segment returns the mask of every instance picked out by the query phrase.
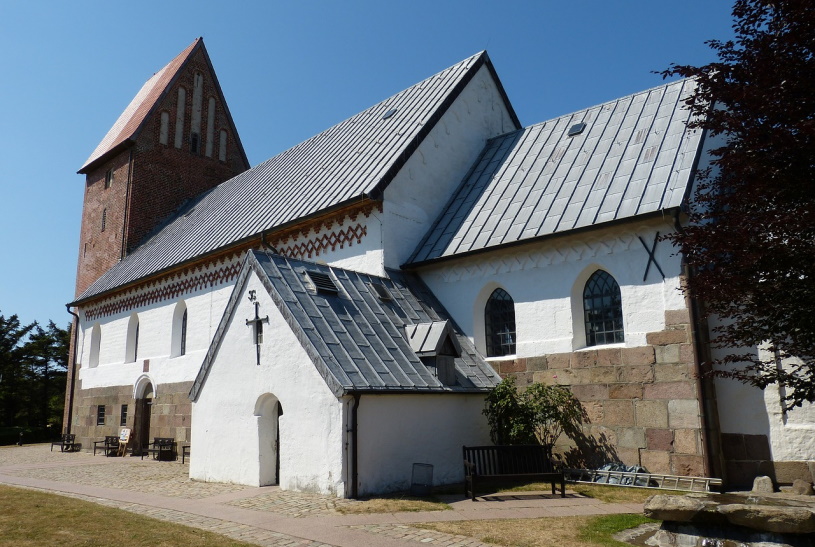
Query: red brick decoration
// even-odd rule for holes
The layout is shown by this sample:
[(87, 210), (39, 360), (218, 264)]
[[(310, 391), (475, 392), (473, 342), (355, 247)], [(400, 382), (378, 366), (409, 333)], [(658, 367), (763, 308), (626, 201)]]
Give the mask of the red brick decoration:
[(85, 309), (85, 319), (89, 321), (139, 307), (170, 299), (174, 299), (182, 295), (230, 281), (237, 277), (241, 267), (241, 262), (226, 263), (216, 269), (189, 276), (184, 279), (122, 298), (119, 298)]
[(276, 247), (280, 254), (288, 257), (300, 259), (307, 258), (312, 258), (330, 250), (333, 251), (338, 247), (341, 249), (347, 246), (352, 246), (355, 241), (358, 245), (367, 234), (367, 227), (359, 223), (348, 227), (345, 230), (341, 229), (335, 230), (325, 234), (311, 238), (299, 243), (295, 243), (295, 238), (292, 238), (292, 243), (284, 247)]

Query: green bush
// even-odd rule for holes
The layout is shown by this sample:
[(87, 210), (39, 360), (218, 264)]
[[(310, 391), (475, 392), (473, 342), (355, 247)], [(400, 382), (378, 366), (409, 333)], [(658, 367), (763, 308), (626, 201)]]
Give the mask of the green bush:
[(487, 416), (492, 442), (498, 445), (540, 444), (552, 447), (560, 435), (565, 432), (570, 436), (579, 429), (585, 418), (585, 412), (582, 406), (569, 390), (563, 386), (534, 383), (530, 385), (523, 391), (518, 390), (514, 377), (506, 377), (487, 397), (483, 414)]

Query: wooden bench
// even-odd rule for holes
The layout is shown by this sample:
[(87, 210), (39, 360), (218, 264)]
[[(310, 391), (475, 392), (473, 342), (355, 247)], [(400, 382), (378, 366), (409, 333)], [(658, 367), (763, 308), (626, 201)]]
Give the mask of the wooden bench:
[(463, 447), (463, 453), (465, 476), (465, 496), (475, 501), (477, 488), (489, 483), (526, 482), (551, 482), (552, 494), (556, 494), (556, 483), (560, 484), (561, 497), (565, 497), (565, 477), (563, 472), (556, 469), (551, 457), (551, 450), (547, 447), (539, 445), (521, 445), (517, 446), (487, 446)]
[(117, 456), (119, 451), (119, 436), (114, 435), (112, 436), (105, 436), (105, 439), (101, 441), (94, 441), (93, 455), (95, 456), (97, 449), (102, 450), (104, 455), (109, 456)]
[(171, 460), (177, 460), (177, 445), (174, 438), (162, 438), (156, 437), (152, 443), (147, 447), (149, 448), (142, 449), (141, 456), (142, 460), (146, 454), (152, 454), (154, 458), (162, 461), (166, 459)]
[(59, 446), (61, 452), (68, 451), (74, 451), (78, 445), (75, 441), (75, 434), (62, 434), (59, 441), (55, 441), (51, 443), (51, 452), (54, 446)]

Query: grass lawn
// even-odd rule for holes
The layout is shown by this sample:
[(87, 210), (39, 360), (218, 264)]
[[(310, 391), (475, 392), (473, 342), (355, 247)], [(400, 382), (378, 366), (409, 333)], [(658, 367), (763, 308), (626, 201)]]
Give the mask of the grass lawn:
[(28, 547), (48, 545), (93, 547), (114, 545), (118, 547), (145, 546), (167, 547), (181, 545), (194, 545), (198, 547), (234, 547), (251, 545), (197, 529), (158, 520), (68, 497), (0, 485), (0, 546)]
[[(428, 523), (415, 526), (436, 531), (467, 536), (485, 543), (517, 547), (539, 547), (556, 545), (562, 547), (595, 546), (628, 546), (611, 538), (618, 532), (652, 521), (639, 514), (622, 514), (617, 515), (563, 517), (551, 518), (491, 520)], [(641, 503), (656, 493), (683, 493), (670, 491), (586, 484), (569, 484), (568, 488), (580, 494), (610, 503)], [(500, 490), (504, 492), (549, 491), (550, 484), (536, 483)]]
[(641, 515), (622, 514), (620, 515), (586, 516), (527, 519), (483, 520), (429, 523), (413, 525), (420, 528), (471, 537), (485, 543), (492, 543), (497, 545), (519, 547), (549, 547), (554, 545), (558, 547), (614, 546), (631, 546), (611, 539), (613, 534), (652, 521)]

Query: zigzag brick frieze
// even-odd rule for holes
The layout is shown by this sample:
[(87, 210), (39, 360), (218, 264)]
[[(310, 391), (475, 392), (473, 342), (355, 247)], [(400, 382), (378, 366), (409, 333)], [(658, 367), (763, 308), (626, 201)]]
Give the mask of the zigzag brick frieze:
[[(234, 254), (212, 262), (196, 265), (141, 287), (134, 288), (125, 295), (118, 295), (84, 310), (85, 319), (89, 321), (170, 299), (174, 299), (185, 294), (233, 280), (237, 277), (242, 263), (238, 259), (244, 250), (236, 250)], [(360, 243), (367, 234), (367, 226), (361, 223), (345, 226), (346, 221), (356, 222), (361, 216), (367, 218), (375, 211), (382, 212), (382, 204), (378, 202), (366, 202), (334, 214), (289, 228), (270, 235), (270, 241), (280, 254), (297, 259), (311, 258), (332, 250)], [(319, 234), (322, 230), (332, 230), (330, 232)]]
[[(183, 279), (158, 286), (148, 290), (114, 299), (86, 309), (85, 314), (86, 320), (92, 320), (170, 299), (175, 299), (182, 295), (202, 289), (211, 287), (235, 279), (240, 271), (241, 264), (238, 260), (230, 264), (226, 263), (217, 268), (191, 275)], [(190, 272), (182, 272), (180, 276)]]
[(292, 238), (290, 244), (282, 247), (276, 242), (274, 244), (279, 253), (285, 256), (299, 259), (308, 258), (312, 258), (330, 250), (333, 251), (338, 247), (341, 249), (347, 246), (352, 246), (355, 241), (358, 245), (367, 234), (367, 226), (359, 224), (349, 226), (345, 229), (339, 229), (306, 240), (298, 243)]

